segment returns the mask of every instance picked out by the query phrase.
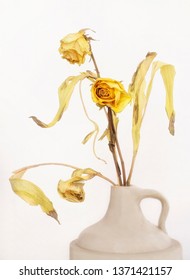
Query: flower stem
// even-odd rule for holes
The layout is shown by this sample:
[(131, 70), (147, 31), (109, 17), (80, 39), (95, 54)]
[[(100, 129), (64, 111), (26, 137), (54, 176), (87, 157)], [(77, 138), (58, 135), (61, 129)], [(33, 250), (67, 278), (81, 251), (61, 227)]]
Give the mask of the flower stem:
[[(26, 171), (29, 169), (36, 168), (42, 166), (54, 165), (68, 167), (76, 170), (78, 169), (82, 169), (80, 168), (69, 164), (63, 163), (59, 163), (52, 162), (48, 163), (43, 163), (31, 165), (21, 168), (17, 170), (13, 171), (14, 174)], [(113, 185), (115, 185), (115, 183), (111, 180), (99, 172), (98, 172), (94, 170), (96, 172), (96, 176), (97, 176), (107, 181)]]
[(96, 73), (97, 73), (97, 77), (100, 78), (100, 71), (99, 70), (94, 56), (90, 42), (89, 40), (89, 43), (91, 55), (90, 55), (94, 65)]
[(116, 145), (118, 153), (120, 159), (122, 172), (123, 178), (123, 185), (126, 186), (127, 184), (126, 178), (125, 163), (123, 159), (123, 158), (120, 147), (119, 142), (117, 137), (117, 133), (116, 136)]
[(91, 57), (94, 64), (96, 73), (97, 73), (97, 77), (100, 77), (100, 73), (98, 68), (97, 65), (96, 60), (95, 60), (93, 52), (91, 50)]
[(109, 148), (113, 156), (113, 158), (115, 166), (118, 179), (118, 182), (120, 186), (123, 185), (122, 182), (121, 175), (121, 171), (118, 162), (116, 152), (116, 138), (116, 133), (113, 121), (113, 117), (111, 108), (108, 107), (108, 123), (110, 134)]
[(131, 180), (133, 171), (136, 158), (137, 152), (138, 151), (134, 152), (133, 156), (130, 170), (127, 180), (127, 186), (130, 186), (131, 184)]
[[(116, 170), (118, 180), (118, 184), (121, 186), (122, 185), (126, 185), (126, 177), (125, 166), (121, 151), (117, 137), (117, 135), (114, 124), (113, 119), (112, 111), (111, 108), (108, 107), (108, 115), (107, 113), (108, 120), (108, 124), (110, 132), (110, 135), (109, 148), (112, 154)], [(92, 49), (91, 44), (90, 46), (91, 56), (95, 69), (98, 78), (100, 78), (100, 72), (97, 65)], [(120, 170), (120, 167), (117, 158), (116, 149), (117, 148), (118, 153), (121, 163), (121, 168)], [(122, 183), (121, 175), (121, 170), (122, 169), (123, 181)], [(89, 43), (90, 44), (90, 41)]]

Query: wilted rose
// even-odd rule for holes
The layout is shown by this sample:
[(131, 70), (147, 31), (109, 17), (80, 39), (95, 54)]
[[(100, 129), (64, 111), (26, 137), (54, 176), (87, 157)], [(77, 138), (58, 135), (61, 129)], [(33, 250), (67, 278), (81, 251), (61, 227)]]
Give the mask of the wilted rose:
[(98, 78), (94, 84), (92, 86), (91, 90), (92, 94), (92, 98), (95, 103), (100, 106), (106, 106), (110, 107), (113, 111), (117, 113), (122, 111), (126, 106), (126, 105), (130, 103), (131, 99), (131, 95), (126, 92), (123, 85), (119, 82), (115, 80), (113, 80), (109, 78)]
[(74, 177), (66, 181), (64, 181), (60, 180), (58, 184), (58, 191), (62, 198), (63, 198), (71, 202), (80, 202), (84, 201), (85, 195), (84, 188), (83, 190), (84, 183), (82, 182), (80, 177)]
[(88, 53), (89, 56), (91, 54), (89, 42), (85, 35), (85, 28), (77, 33), (75, 33), (69, 34), (63, 38), (60, 42), (61, 44), (59, 50), (59, 51), (62, 56), (62, 58), (68, 60), (71, 64), (75, 64), (76, 63), (80, 65), (84, 63), (85, 61), (85, 57)]

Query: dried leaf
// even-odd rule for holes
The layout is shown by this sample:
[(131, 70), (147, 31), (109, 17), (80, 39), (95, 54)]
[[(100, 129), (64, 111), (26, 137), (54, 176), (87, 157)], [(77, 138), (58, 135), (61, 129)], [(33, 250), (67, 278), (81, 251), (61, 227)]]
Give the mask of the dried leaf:
[(85, 144), (89, 141), (96, 131), (97, 130), (94, 130), (92, 131), (86, 135), (82, 142), (82, 144)]
[(106, 129), (105, 130), (99, 139), (98, 138), (99, 141), (105, 139), (103, 138), (108, 137), (108, 140), (110, 138), (109, 135), (109, 129), (108, 128)]
[[(99, 160), (104, 161), (102, 162), (106, 163), (106, 161), (99, 157), (96, 152), (96, 145), (97, 137), (99, 133), (99, 127), (97, 123), (89, 117), (84, 101), (82, 96), (82, 92), (81, 87), (82, 82), (81, 80), (79, 84), (79, 88), (80, 96), (81, 100), (84, 111), (87, 118), (93, 125), (94, 126), (94, 130), (87, 134), (83, 140), (82, 143), (85, 144), (89, 141), (92, 136), (94, 136), (93, 143), (93, 152), (95, 157)], [(90, 76), (87, 78), (91, 80), (91, 77), (93, 77), (91, 72), (89, 70), (88, 72)]]
[(157, 54), (154, 52), (149, 52), (151, 53), (147, 53), (146, 58), (138, 65), (137, 69), (132, 78), (132, 82), (129, 87), (129, 91), (133, 93), (135, 98), (136, 93), (137, 95), (139, 90), (141, 86), (141, 85), (144, 80), (148, 70), (152, 62)]
[(173, 65), (170, 65), (164, 64), (161, 68), (160, 70), (165, 87), (166, 93), (166, 107), (165, 105), (167, 115), (169, 119), (169, 130), (172, 135), (174, 135), (174, 129), (175, 115), (173, 103), (173, 88), (175, 73), (175, 69)]
[[(132, 83), (129, 87), (130, 92), (131, 91), (134, 98), (133, 117), (133, 125), (132, 130), (133, 140), (134, 154), (136, 154), (138, 149), (140, 138), (140, 130), (150, 95), (154, 78), (157, 71), (160, 69), (161, 74), (164, 82), (166, 93), (166, 110), (169, 120), (169, 130), (172, 135), (174, 135), (174, 128), (175, 114), (173, 106), (173, 87), (175, 72), (174, 66), (158, 61), (153, 63), (152, 62), (156, 54), (154, 53), (149, 53), (146, 57), (140, 64), (137, 69), (132, 79)], [(152, 63), (152, 70), (150, 80), (146, 92), (145, 91), (146, 84), (145, 83), (145, 77), (148, 70), (151, 64)]]
[(22, 177), (24, 174), (26, 170), (21, 170), (23, 171), (18, 172), (11, 176), (10, 181), (12, 188), (12, 189), (18, 196), (24, 200), (29, 204), (35, 206), (39, 205), (41, 208), (43, 212), (52, 217), (58, 221), (58, 216), (54, 208), (52, 203), (39, 187), (32, 183), (32, 182), (22, 179)]
[(36, 124), (43, 128), (48, 128), (54, 126), (61, 118), (63, 114), (68, 107), (70, 99), (72, 95), (74, 89), (77, 83), (82, 80), (88, 77), (91, 77), (93, 73), (89, 72), (84, 72), (77, 76), (71, 76), (66, 79), (61, 85), (58, 90), (59, 102), (59, 107), (57, 112), (53, 120), (48, 124), (45, 123), (41, 121), (36, 117), (35, 116), (31, 116), (31, 117)]
[(155, 75), (159, 69), (164, 83), (166, 94), (166, 102), (165, 106), (167, 115), (169, 120), (169, 130), (172, 135), (174, 135), (174, 129), (175, 115), (173, 103), (173, 89), (175, 73), (175, 69), (173, 65), (168, 64), (158, 61), (157, 61), (153, 63), (152, 68), (151, 78), (147, 89), (146, 98), (147, 99), (146, 104), (147, 105), (149, 97), (151, 92), (153, 80)]
[(145, 107), (146, 99), (144, 92), (145, 88), (145, 81), (143, 81), (140, 88), (139, 89), (138, 95), (136, 97), (133, 110), (133, 121), (132, 130), (133, 144), (133, 148), (134, 154), (137, 152), (140, 140), (140, 132), (141, 124), (144, 112)]
[(73, 170), (72, 177), (80, 177), (82, 181), (83, 180), (89, 180), (96, 176), (98, 174), (97, 171), (94, 170), (90, 168), (85, 168), (87, 169), (76, 169), (74, 172)]

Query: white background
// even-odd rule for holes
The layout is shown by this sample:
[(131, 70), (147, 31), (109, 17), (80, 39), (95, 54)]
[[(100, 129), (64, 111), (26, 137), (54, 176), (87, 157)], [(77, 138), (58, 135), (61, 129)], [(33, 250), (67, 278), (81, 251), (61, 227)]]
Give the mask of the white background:
[[(72, 204), (61, 199), (57, 193), (56, 188), (59, 179), (67, 180), (72, 170), (60, 167), (43, 167), (29, 171), (26, 177), (39, 185), (52, 200), (59, 215), (61, 226), (42, 212), (39, 207), (30, 207), (13, 193), (8, 180), (13, 170), (31, 164), (43, 162), (66, 162), (83, 168), (90, 167), (98, 170), (114, 180), (113, 164), (105, 140), (97, 144), (97, 153), (108, 161), (107, 165), (94, 158), (90, 142), (84, 146), (80, 143), (85, 135), (93, 129), (90, 123), (86, 119), (80, 102), (78, 88), (74, 92), (70, 106), (59, 123), (51, 129), (43, 129), (37, 126), (27, 117), (35, 115), (45, 122), (51, 121), (58, 107), (57, 89), (64, 79), (87, 69), (93, 70), (93, 65), (86, 60), (86, 64), (80, 67), (71, 65), (61, 59), (58, 51), (60, 39), (64, 36), (83, 28), (90, 28), (97, 33), (89, 32), (97, 41), (93, 41), (93, 48), (102, 76), (122, 80), (126, 89), (137, 66), (148, 51), (156, 51), (158, 55), (157, 59), (174, 64), (176, 68), (176, 75), (174, 96), (176, 116), (176, 133), (174, 137), (170, 136), (167, 129), (168, 124), (164, 107), (165, 98), (163, 85), (159, 74), (157, 74), (142, 131), (141, 144), (132, 180), (133, 184), (145, 188), (152, 188), (161, 192), (170, 202), (170, 211), (167, 222), (167, 229), (170, 236), (180, 241), (184, 251), (184, 259), (190, 259), (190, 182), (189, 174), (190, 158), (189, 145), (190, 141), (189, 124), (190, 116), (189, 103), (190, 23), (190, 2), (183, 0), (117, 0), (104, 0), (98, 1), (78, 0), (0, 0), (0, 165), (0, 259), (68, 259), (69, 244), (85, 227), (101, 218), (105, 212), (108, 204), (110, 185), (98, 178), (86, 184), (86, 201), (81, 204)], [(120, 127), (119, 136), (128, 171), (131, 158), (131, 107), (120, 115)], [(104, 117), (90, 99), (89, 83), (85, 82), (83, 87), (83, 91), (92, 118), (101, 124), (101, 130), (107, 126)], [(160, 210), (159, 203), (150, 201), (143, 204), (144, 214), (153, 222), (157, 222)]]

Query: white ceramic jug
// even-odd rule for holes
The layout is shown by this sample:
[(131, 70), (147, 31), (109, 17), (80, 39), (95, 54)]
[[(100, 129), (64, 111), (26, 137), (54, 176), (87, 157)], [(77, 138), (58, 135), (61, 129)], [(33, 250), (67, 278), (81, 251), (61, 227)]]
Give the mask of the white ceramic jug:
[[(165, 223), (167, 216), (169, 207), (167, 201), (159, 192), (148, 189), (143, 189), (132, 186), (128, 187), (112, 186), (111, 191), (110, 202), (106, 214), (100, 221), (84, 230), (79, 236), (78, 239), (73, 241), (70, 246), (70, 259), (182, 259), (182, 249), (179, 242), (170, 238), (166, 232), (165, 227)], [(152, 198), (157, 199), (161, 202), (162, 206), (158, 224), (157, 226), (149, 222), (144, 216), (141, 210), (140, 203), (144, 198)]]

